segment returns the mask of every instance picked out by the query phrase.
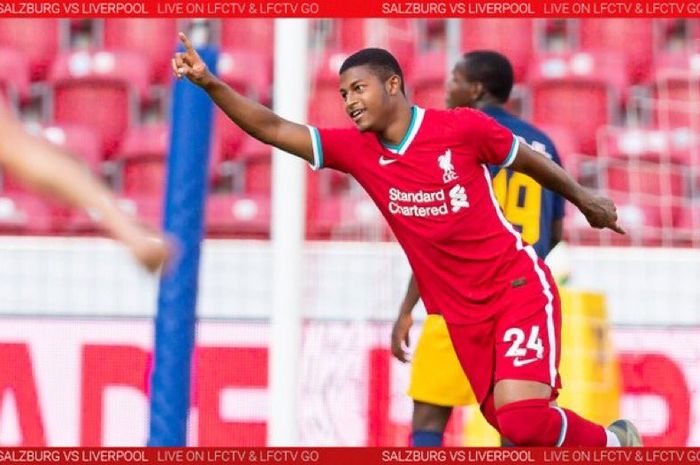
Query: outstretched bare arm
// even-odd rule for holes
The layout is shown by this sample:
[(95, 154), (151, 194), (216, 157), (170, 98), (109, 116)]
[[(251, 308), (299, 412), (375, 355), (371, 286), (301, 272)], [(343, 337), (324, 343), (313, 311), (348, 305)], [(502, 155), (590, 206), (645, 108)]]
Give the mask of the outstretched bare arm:
[(118, 207), (110, 191), (98, 180), (60, 148), (46, 141), (28, 134), (21, 125), (0, 104), (0, 165), (11, 175), (15, 177), (32, 189), (50, 196), (58, 197), (73, 205), (95, 212), (98, 217), (98, 224), (116, 238), (125, 244), (140, 264), (149, 270), (154, 271), (161, 267), (169, 257), (170, 250), (163, 235), (142, 226)]
[(298, 156), (313, 163), (313, 152), (311, 136), (306, 126), (283, 119), (266, 107), (241, 95), (209, 72), (206, 65), (194, 48), (185, 34), (181, 32), (179, 37), (185, 48), (185, 52), (176, 54), (172, 61), (173, 70), (177, 78), (187, 77), (191, 82), (199, 86), (207, 92), (211, 98), (226, 114), (233, 122), (253, 137), (261, 141)]
[(620, 234), (626, 233), (617, 223), (617, 215), (614, 203), (608, 198), (596, 195), (576, 182), (565, 170), (547, 157), (535, 151), (526, 144), (521, 143), (516, 156), (510, 168), (516, 171), (521, 172), (531, 177), (543, 186), (560, 194), (579, 208), (586, 218), (591, 226), (598, 229), (608, 228)]

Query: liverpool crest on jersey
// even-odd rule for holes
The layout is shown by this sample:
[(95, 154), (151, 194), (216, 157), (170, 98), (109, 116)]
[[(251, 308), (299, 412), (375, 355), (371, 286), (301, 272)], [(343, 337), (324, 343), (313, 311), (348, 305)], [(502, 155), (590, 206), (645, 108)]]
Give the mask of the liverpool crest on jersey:
[(438, 156), (438, 163), (439, 167), (443, 170), (443, 182), (447, 183), (458, 178), (451, 160), (452, 154), (450, 148), (443, 155)]

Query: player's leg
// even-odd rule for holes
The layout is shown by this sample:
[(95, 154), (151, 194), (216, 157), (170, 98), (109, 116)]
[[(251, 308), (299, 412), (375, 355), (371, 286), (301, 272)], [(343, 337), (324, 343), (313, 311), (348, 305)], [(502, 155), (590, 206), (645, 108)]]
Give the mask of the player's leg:
[(444, 433), (452, 411), (453, 406), (468, 405), (476, 402), (470, 386), (455, 354), (444, 319), (437, 315), (429, 315), (425, 322), (413, 356), (408, 394), (414, 401), (412, 428), (410, 445), (416, 447), (438, 447), (443, 445)]
[(448, 406), (442, 406), (414, 400), (413, 405), (412, 427), (411, 440), (411, 446), (416, 447), (439, 447), (443, 446), (445, 428), (452, 412), (452, 407)]
[(568, 409), (559, 407), (554, 403), (560, 383), (558, 372), (560, 341), (561, 313), (558, 293), (551, 277), (546, 272), (548, 286), (542, 294), (546, 297), (544, 306), (536, 299), (537, 293), (526, 288), (538, 289), (535, 284), (512, 290), (509, 302), (510, 310), (503, 311), (496, 326), (496, 370), (494, 392), (494, 404), (500, 433), (518, 446), (589, 446), (640, 445), (635, 430), (627, 429), (624, 435), (619, 435), (581, 417)]
[(583, 418), (568, 410), (552, 405), (551, 399), (552, 387), (546, 384), (533, 381), (517, 380), (501, 380), (496, 383), (494, 394), (496, 416), (501, 434), (518, 446), (597, 446), (614, 445), (614, 443), (608, 444), (608, 436), (604, 428)]

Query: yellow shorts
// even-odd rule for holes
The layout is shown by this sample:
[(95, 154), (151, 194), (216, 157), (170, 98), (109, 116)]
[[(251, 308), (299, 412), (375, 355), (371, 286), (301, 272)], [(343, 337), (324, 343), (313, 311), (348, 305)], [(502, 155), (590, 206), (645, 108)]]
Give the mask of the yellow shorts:
[(446, 406), (457, 406), (470, 405), (477, 402), (469, 383), (460, 365), (452, 345), (445, 321), (440, 315), (428, 315), (425, 321), (422, 332), (413, 355), (408, 395), (414, 400), (435, 405)]

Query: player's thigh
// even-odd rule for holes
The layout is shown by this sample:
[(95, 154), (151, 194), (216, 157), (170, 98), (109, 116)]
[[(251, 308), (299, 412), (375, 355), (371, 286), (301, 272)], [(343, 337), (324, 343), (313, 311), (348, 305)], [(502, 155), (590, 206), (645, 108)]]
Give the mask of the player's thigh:
[(455, 352), (461, 366), (468, 379), (478, 403), (482, 403), (493, 389), (495, 360), (494, 359), (494, 323), (491, 319), (483, 322), (465, 325), (447, 324), (448, 329)]
[(504, 379), (496, 382), (494, 390), (494, 406), (496, 410), (505, 405), (523, 400), (538, 399), (542, 399), (551, 400), (553, 391), (552, 386), (535, 381)]
[(454, 406), (469, 405), (476, 401), (470, 385), (457, 357), (444, 319), (438, 315), (428, 315), (424, 324), (422, 332), (413, 355), (408, 395), (416, 401), (437, 406), (450, 407)]
[(557, 396), (557, 389), (561, 386), (558, 371), (560, 353), (561, 315), (559, 299), (554, 283), (548, 281), (546, 286), (534, 284), (513, 296), (499, 318), (495, 328), (496, 348), (496, 361), (495, 380), (498, 390), (494, 390), (496, 404), (499, 404), (499, 397), (513, 401), (531, 398), (547, 397), (549, 392), (553, 398)]

